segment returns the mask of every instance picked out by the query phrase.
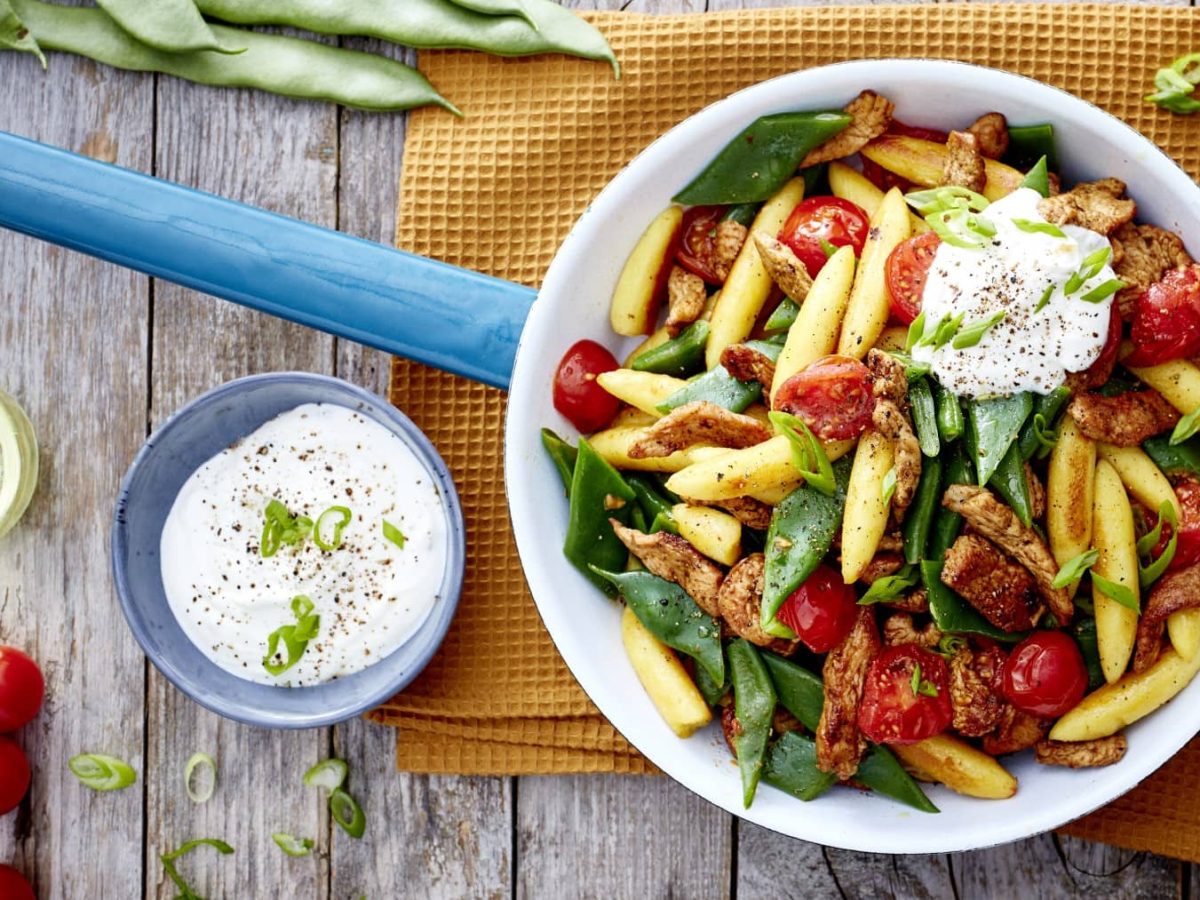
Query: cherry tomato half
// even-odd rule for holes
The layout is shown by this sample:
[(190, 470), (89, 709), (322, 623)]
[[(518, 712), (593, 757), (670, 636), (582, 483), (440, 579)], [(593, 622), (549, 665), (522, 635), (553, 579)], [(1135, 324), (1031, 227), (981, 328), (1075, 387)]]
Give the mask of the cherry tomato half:
[(680, 266), (712, 285), (720, 285), (724, 281), (715, 273), (713, 263), (716, 247), (716, 232), (725, 208), (718, 206), (696, 206), (688, 209), (684, 214), (682, 225), (682, 237), (676, 255), (676, 259)]
[(1130, 336), (1135, 349), (1124, 361), (1127, 365), (1146, 366), (1194, 356), (1200, 353), (1200, 265), (1194, 264), (1188, 267), (1170, 271), (1159, 281), (1145, 290), (1138, 299), (1132, 323)]
[(850, 201), (830, 196), (819, 196), (803, 200), (794, 208), (778, 236), (779, 240), (789, 246), (806, 267), (810, 276), (815, 277), (828, 259), (822, 242), (838, 247), (852, 246), (857, 257), (861, 254), (870, 227), (868, 217), (862, 209)]
[(14, 647), (0, 646), (0, 732), (14, 731), (31, 721), (38, 712), (44, 697), (44, 679), (38, 666), (27, 654)]
[(602, 388), (596, 381), (597, 375), (619, 368), (618, 362), (606, 348), (591, 340), (582, 340), (571, 346), (560, 362), (553, 383), (553, 401), (555, 408), (581, 432), (587, 434), (607, 427), (619, 411), (620, 401)]
[[(1176, 552), (1168, 568), (1174, 570), (1190, 567), (1200, 561), (1200, 480), (1191, 474), (1179, 473), (1170, 478), (1182, 512), (1179, 522)], [(1164, 523), (1163, 531), (1154, 552), (1155, 559), (1164, 551), (1172, 533), (1171, 525)], [(1147, 511), (1146, 517), (1149, 529), (1153, 529), (1157, 522), (1157, 511)]]
[(940, 733), (948, 727), (953, 716), (949, 687), (948, 668), (942, 657), (915, 644), (904, 644), (885, 648), (872, 661), (866, 676), (858, 719), (859, 730), (869, 739), (877, 743), (905, 744), (917, 742)]
[(823, 440), (841, 440), (857, 437), (870, 423), (874, 406), (874, 398), (870, 382), (870, 372), (864, 364), (852, 358), (833, 355), (817, 360), (800, 372), (790, 377), (780, 387), (774, 399), (774, 409), (795, 415), (804, 420), (815, 435)]
[(32, 887), (23, 875), (13, 867), (5, 865), (0, 865), (0, 896), (9, 900), (36, 900)]
[(857, 600), (853, 587), (844, 583), (841, 575), (823, 563), (784, 601), (777, 615), (778, 620), (792, 629), (803, 643), (816, 653), (828, 652), (841, 641), (854, 625), (857, 611)]
[(889, 255), (885, 264), (885, 274), (892, 317), (904, 324), (909, 324), (920, 314), (924, 287), (940, 242), (938, 235), (930, 231), (907, 239), (895, 247)]
[(25, 754), (12, 738), (0, 735), (0, 816), (4, 815), (17, 807), (27, 792), (31, 776), (30, 768)]
[(1037, 631), (1021, 642), (1014, 648), (1005, 665), (1003, 676), (1003, 693), (1018, 710), (1043, 717), (1057, 717), (1075, 707), (1083, 697), (1088, 683), (1087, 669), (1079, 647), (1071, 637), (1062, 631)]

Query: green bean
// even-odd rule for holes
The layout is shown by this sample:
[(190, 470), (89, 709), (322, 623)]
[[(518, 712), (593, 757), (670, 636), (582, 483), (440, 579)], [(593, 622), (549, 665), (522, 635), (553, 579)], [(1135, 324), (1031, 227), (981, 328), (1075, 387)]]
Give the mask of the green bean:
[(556, 52), (609, 62), (619, 76), (619, 64), (605, 39), (591, 24), (550, 0), (524, 0), (525, 9), (537, 23), (537, 29), (518, 18), (487, 15), (471, 11), (448, 0), (290, 0), (285, 4), (274, 0), (196, 0), (203, 13), (233, 23), (247, 25), (287, 25), (324, 34), (373, 36), (420, 49), (471, 49), (506, 56), (517, 56)]
[(764, 326), (765, 332), (786, 332), (795, 322), (799, 312), (799, 305), (789, 298), (785, 297), (767, 320)]
[(937, 381), (933, 380), (930, 385), (935, 399), (938, 430), (942, 442), (951, 443), (962, 435), (965, 427), (963, 413), (957, 397), (951, 392), (940, 385)]
[(909, 384), (909, 399), (915, 428), (919, 441), (922, 454), (926, 457), (936, 457), (940, 449), (939, 431), (937, 422), (935, 402), (929, 383), (926, 378), (920, 378)]
[(924, 556), (941, 496), (943, 462), (941, 456), (923, 459), (920, 479), (916, 494), (902, 525), (902, 531), (905, 559), (907, 563), (914, 564), (920, 561)]
[(709, 322), (701, 318), (682, 331), (675, 337), (665, 343), (639, 354), (632, 362), (631, 368), (637, 371), (645, 371), (685, 378), (703, 367), (704, 353), (710, 330)]
[(540, 27), (530, 14), (523, 0), (452, 0), (458, 6), (479, 13), (496, 16), (516, 16), (524, 20), (536, 30)]
[(38, 43), (13, 10), (8, 0), (0, 0), (0, 49), (10, 49), (29, 53), (37, 57), (45, 69), (46, 61)]
[(202, 17), (193, 0), (97, 0), (97, 4), (122, 28), (136, 39), (153, 48), (168, 52), (182, 52), (204, 50), (213, 50), (223, 53), (241, 53), (246, 47), (235, 44), (222, 43), (209, 25)]
[(14, 8), (43, 48), (73, 53), (122, 69), (159, 72), (210, 85), (255, 88), (302, 99), (324, 100), (367, 110), (397, 110), (436, 103), (457, 114), (459, 110), (439, 95), (419, 71), (386, 58), (293, 38), (213, 26), (214, 33), (228, 45), (240, 40), (247, 48), (244, 53), (232, 56), (203, 51), (173, 54), (152, 49), (130, 37), (100, 9), (65, 7), (33, 0), (15, 0)]
[(762, 397), (762, 387), (757, 381), (743, 382), (733, 377), (722, 364), (690, 380), (687, 385), (665, 399), (656, 409), (665, 414), (678, 407), (696, 401), (707, 401), (735, 412), (741, 412)]
[(744, 639), (738, 638), (729, 644), (726, 651), (734, 695), (735, 714), (741, 730), (734, 738), (734, 745), (742, 781), (744, 807), (749, 808), (753, 800), (764, 766), (767, 745), (776, 703), (776, 696), (770, 676), (756, 648)]
[(728, 208), (722, 218), (723, 221), (734, 221), (748, 228), (752, 223), (762, 205), (761, 203), (746, 203), (733, 205)]
[(1033, 521), (1032, 508), (1032, 496), (1027, 476), (1018, 445), (1014, 442), (1008, 448), (987, 484), (1003, 499), (1026, 526), (1031, 526)]

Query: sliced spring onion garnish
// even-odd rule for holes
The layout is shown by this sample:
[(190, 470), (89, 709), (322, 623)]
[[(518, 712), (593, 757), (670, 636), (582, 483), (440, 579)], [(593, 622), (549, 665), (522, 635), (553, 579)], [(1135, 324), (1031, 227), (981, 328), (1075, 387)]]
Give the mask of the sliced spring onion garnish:
[(301, 515), (293, 516), (282, 502), (276, 499), (271, 499), (264, 510), (264, 525), (260, 543), (260, 553), (264, 559), (275, 555), (283, 543), (292, 546), (301, 544), (312, 533), (313, 521), (308, 517)]
[(1187, 440), (1200, 430), (1200, 406), (1179, 420), (1173, 431), (1169, 440), (1171, 446), (1177, 445)]
[(109, 755), (87, 753), (72, 757), (68, 762), (69, 769), (85, 786), (98, 791), (111, 791), (125, 788), (135, 783), (137, 777), (134, 769), (121, 759)]
[(1070, 295), (1075, 293), (1088, 281), (1097, 276), (1108, 263), (1111, 256), (1111, 248), (1106, 246), (1094, 251), (1084, 259), (1080, 270), (1072, 275), (1065, 284), (1063, 289), (1065, 294)]
[(1178, 523), (1174, 508), (1169, 501), (1163, 501), (1158, 511), (1158, 520), (1153, 530), (1137, 541), (1136, 549), (1139, 557), (1150, 558), (1161, 537), (1165, 522), (1171, 526), (1171, 535), (1161, 555), (1144, 566), (1139, 563), (1139, 585), (1143, 590), (1147, 588), (1163, 574), (1171, 563), (1177, 550)]
[(899, 351), (886, 351), (904, 366), (906, 377), (910, 382), (927, 374), (931, 371), (931, 365), (927, 363), (915, 361), (909, 354)]
[(911, 351), (921, 340), (923, 336), (926, 319), (926, 314), (923, 310), (912, 322), (909, 327), (906, 337), (904, 349), (906, 353)]
[(1048, 222), (1039, 222), (1022, 218), (1014, 218), (1012, 221), (1013, 225), (1023, 232), (1030, 233), (1037, 233), (1046, 234), (1058, 238), (1066, 238), (1066, 234), (1060, 228), (1053, 224)]
[[(318, 634), (320, 623), (320, 615), (313, 613), (314, 605), (311, 599), (303, 595), (298, 595), (292, 599), (291, 608), (297, 620), (296, 624), (282, 626), (271, 633), (268, 637), (267, 653), (263, 659), (263, 667), (274, 676), (278, 676), (296, 664), (306, 650), (308, 642)], [(280, 641), (284, 644), (287, 655), (283, 661), (276, 662)]]
[(976, 346), (987, 332), (1005, 318), (1006, 312), (1001, 310), (984, 319), (965, 326), (955, 335), (952, 341), (952, 346), (957, 349), (963, 349)]
[(1099, 552), (1095, 550), (1088, 550), (1071, 559), (1062, 566), (1052, 582), (1054, 588), (1065, 588), (1076, 581), (1095, 564), (1099, 557)]
[(1059, 437), (1057, 430), (1050, 428), (1044, 414), (1036, 413), (1032, 420), (1032, 432), (1038, 444), (1037, 455), (1039, 459), (1048, 455), (1058, 443)]
[(1051, 282), (1045, 289), (1041, 297), (1035, 307), (1033, 312), (1039, 312), (1048, 305), (1055, 289), (1055, 285)]
[(227, 843), (218, 839), (210, 838), (204, 838), (187, 841), (176, 850), (160, 855), (165, 872), (181, 892), (176, 900), (202, 900), (179, 873), (173, 864), (175, 860), (190, 852), (200, 846), (211, 846), (224, 856), (234, 853), (234, 849)]
[(983, 216), (973, 213), (965, 207), (958, 207), (926, 216), (925, 220), (946, 244), (966, 249), (981, 249), (989, 244), (996, 233), (995, 227)]
[(1154, 84), (1157, 91), (1146, 96), (1146, 100), (1177, 114), (1187, 115), (1200, 110), (1200, 101), (1192, 97), (1196, 84), (1200, 82), (1200, 53), (1190, 53), (1175, 60), (1172, 66), (1160, 69), (1156, 74)]
[(890, 503), (896, 487), (897, 481), (897, 474), (894, 465), (886, 472), (882, 482), (881, 489), (882, 502), (886, 506)]
[(967, 640), (961, 636), (949, 634), (950, 635), (943, 635), (939, 641), (936, 650), (938, 653), (946, 657), (953, 657), (961, 650), (969, 646)]
[(1119, 279), (1109, 279), (1081, 296), (1081, 300), (1092, 303), (1099, 303), (1113, 295), (1126, 287), (1126, 283)]
[(276, 832), (272, 834), (272, 839), (283, 852), (290, 857), (301, 857), (309, 855), (314, 845), (312, 840), (307, 838), (298, 838), (288, 833)]
[[(342, 535), (345, 529), (352, 520), (352, 511), (346, 506), (332, 506), (319, 515), (312, 530), (313, 539), (319, 548), (326, 551), (338, 550), (342, 543)], [(326, 542), (323, 538), (323, 532), (328, 529), (332, 529), (331, 541)]]
[(946, 313), (931, 330), (927, 328), (923, 337), (917, 342), (917, 346), (932, 346), (934, 350), (939, 349), (954, 338), (962, 324), (965, 314), (961, 313), (954, 315)]
[(317, 787), (332, 792), (343, 784), (348, 774), (348, 765), (345, 761), (335, 758), (330, 758), (317, 763), (306, 772), (303, 777), (304, 786)]
[(407, 538), (400, 529), (385, 519), (382, 523), (383, 534), (386, 539), (394, 544), (400, 549), (404, 548)]
[(822, 238), (820, 241), (821, 248), (827, 259), (833, 256), (839, 248), (829, 241)]
[(1132, 590), (1124, 585), (1110, 580), (1091, 571), (1091, 577), (1094, 587), (1099, 589), (1103, 594), (1115, 602), (1135, 612), (1141, 612), (1137, 597), (1133, 594)]
[(880, 578), (873, 582), (863, 596), (858, 601), (858, 605), (867, 605), (894, 600), (900, 597), (916, 584), (919, 578), (915, 566), (909, 564), (894, 574)]
[(915, 663), (910, 683), (912, 691), (915, 696), (920, 696), (937, 697), (939, 693), (938, 689), (934, 684), (929, 681), (922, 679), (922, 670), (920, 664)]
[(905, 195), (905, 201), (923, 216), (952, 209), (963, 208), (973, 212), (981, 212), (991, 204), (987, 198), (980, 194), (963, 187), (955, 186), (942, 186), (924, 190), (912, 192)]
[(361, 807), (353, 797), (339, 787), (333, 790), (329, 797), (330, 810), (335, 822), (352, 837), (361, 838), (365, 830), (365, 815)]
[(185, 766), (184, 777), (185, 790), (190, 800), (195, 803), (203, 803), (211, 798), (215, 790), (217, 779), (217, 769), (215, 759), (210, 755), (203, 752), (196, 752), (188, 760)]
[(773, 411), (768, 414), (769, 420), (781, 434), (787, 437), (791, 447), (793, 465), (808, 484), (826, 496), (833, 496), (836, 490), (836, 484), (831, 464), (820, 442), (802, 419), (791, 414), (779, 411)]

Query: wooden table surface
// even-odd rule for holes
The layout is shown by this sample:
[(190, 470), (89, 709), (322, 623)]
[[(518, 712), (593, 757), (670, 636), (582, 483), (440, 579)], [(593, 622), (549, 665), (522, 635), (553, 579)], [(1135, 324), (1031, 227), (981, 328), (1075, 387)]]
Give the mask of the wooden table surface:
[[(108, 524), (119, 479), (148, 433), (185, 401), (222, 382), (251, 373), (292, 369), (334, 374), (383, 393), (389, 364), (385, 355), (11, 233), (0, 231), (0, 386), (23, 402), (41, 437), (41, 482), (28, 516), (0, 545), (0, 642), (24, 647), (42, 664), (48, 687), (44, 711), (19, 736), (34, 768), (32, 789), (19, 810), (0, 820), (0, 860), (24, 870), (41, 898), (174, 897), (157, 857), (191, 837), (218, 836), (237, 848), (228, 858), (203, 849), (179, 864), (197, 890), (210, 898), (497, 897), (997, 897), (1189, 897), (1194, 868), (1172, 860), (1044, 834), (1009, 846), (963, 854), (896, 857), (824, 849), (743, 823), (664, 778), (608, 776), (492, 778), (428, 777), (393, 771), (394, 732), (362, 721), (299, 733), (256, 730), (221, 719), (188, 700), (148, 665), (119, 613), (108, 564)], [(211, 89), (167, 78), (120, 72), (76, 58), (52, 55), (48, 75), (30, 57), (0, 53), (0, 128), (386, 244), (392, 239), (405, 116), (365, 114), (244, 91)], [(356, 842), (332, 825), (322, 798), (299, 783), (305, 768), (332, 754), (347, 759), (368, 819), (366, 837)], [(113, 794), (94, 794), (69, 775), (65, 761), (84, 750), (127, 758), (140, 775), (136, 786)], [(194, 806), (182, 790), (183, 763), (198, 749), (218, 757), (221, 783), (212, 801)], [(575, 3), (664, 13), (782, 3), (691, 0)], [(312, 837), (318, 849), (307, 859), (286, 858), (269, 837), (276, 830)], [(400, 55), (404, 52), (370, 41), (345, 40), (343, 45)]]

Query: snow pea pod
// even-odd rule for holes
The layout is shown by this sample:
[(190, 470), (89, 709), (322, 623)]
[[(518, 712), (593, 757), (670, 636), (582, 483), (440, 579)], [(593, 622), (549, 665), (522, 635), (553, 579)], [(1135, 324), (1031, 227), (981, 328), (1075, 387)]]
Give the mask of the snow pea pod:
[(934, 396), (938, 429), (940, 440), (945, 443), (950, 443), (958, 439), (963, 433), (965, 425), (962, 411), (958, 398), (951, 392), (934, 380), (930, 386)]
[(222, 42), (202, 16), (192, 0), (97, 0), (97, 4), (123, 29), (135, 38), (148, 46), (167, 52), (179, 52), (211, 50), (223, 53), (241, 53), (246, 47)]
[(722, 364), (691, 380), (687, 385), (671, 395), (656, 408), (663, 414), (685, 404), (697, 401), (707, 401), (735, 412), (741, 412), (762, 397), (762, 387), (757, 381), (743, 382), (733, 377)]
[(150, 48), (130, 36), (99, 8), (65, 7), (33, 0), (15, 0), (12, 6), (44, 49), (71, 52), (121, 69), (161, 72), (208, 85), (255, 88), (302, 99), (324, 100), (366, 110), (395, 110), (435, 104), (458, 113), (417, 70), (383, 57), (293, 38), (212, 26), (219, 39), (232, 46), (236, 40), (246, 46), (244, 54), (226, 55), (205, 51), (166, 53)]
[(734, 696), (735, 712), (741, 731), (733, 740), (742, 780), (744, 806), (749, 809), (764, 767), (767, 744), (776, 702), (776, 697), (770, 676), (756, 648), (744, 639), (738, 638), (729, 644), (727, 650)]
[(623, 476), (635, 495), (639, 506), (649, 521), (654, 521), (658, 516), (663, 516), (668, 520), (672, 520), (672, 508), (673, 504), (660, 493), (656, 484), (645, 475), (637, 474), (630, 474)]
[(1072, 634), (1080, 648), (1088, 673), (1088, 689), (1093, 690), (1105, 683), (1098, 650), (1096, 623), (1093, 617), (1079, 617), (1072, 627)]
[(1028, 188), (1035, 190), (1044, 197), (1049, 197), (1050, 191), (1049, 175), (1046, 158), (1042, 157), (1027, 173), (1019, 187)]
[(924, 458), (920, 478), (914, 500), (910, 506), (902, 526), (905, 561), (913, 565), (923, 558), (935, 517), (939, 509), (942, 492), (942, 474), (943, 464), (942, 457)]
[(697, 688), (707, 704), (711, 707), (717, 706), (729, 691), (730, 683), (728, 666), (725, 666), (725, 677), (720, 683), (713, 680), (704, 666), (694, 666), (693, 679)]
[(565, 556), (596, 585), (610, 595), (616, 593), (613, 584), (605, 577), (596, 574), (591, 566), (607, 571), (616, 571), (624, 566), (627, 556), (626, 548), (616, 536), (608, 520), (614, 518), (625, 524), (629, 523), (636, 495), (619, 473), (593, 449), (586, 439), (580, 438), (570, 492), (568, 523), (563, 551)]
[(40, 47), (34, 37), (18, 17), (8, 0), (0, 0), (0, 50), (7, 49), (30, 53), (38, 58), (45, 70), (46, 61)]
[(615, 587), (642, 624), (662, 643), (691, 657), (706, 670), (713, 683), (722, 684), (725, 678), (725, 666), (720, 635), (720, 626), (714, 618), (704, 613), (690, 596), (678, 585), (645, 571), (609, 572), (592, 565), (592, 573), (610, 582)]
[(829, 112), (794, 112), (769, 115), (755, 120), (725, 147), (673, 200), (684, 205), (737, 204), (767, 200), (790, 178), (794, 176), (800, 163), (810, 151), (844, 129), (851, 119), (842, 111)]
[(953, 634), (979, 634), (999, 641), (1010, 642), (1020, 641), (1025, 635), (1005, 632), (992, 625), (973, 607), (940, 580), (944, 562), (933, 560), (923, 560), (920, 565), (922, 580), (927, 592), (930, 612), (935, 623), (942, 632)]
[(1194, 437), (1174, 446), (1170, 445), (1170, 434), (1164, 434), (1147, 440), (1142, 444), (1143, 449), (1156, 465), (1165, 473), (1189, 472), (1200, 476), (1200, 437)]
[(1051, 123), (1020, 126), (1008, 125), (1009, 146), (1002, 160), (1007, 164), (1021, 170), (1025, 170), (1035, 165), (1040, 159), (1044, 158), (1050, 171), (1058, 171), (1054, 129)]
[(927, 379), (919, 378), (908, 384), (908, 394), (914, 425), (923, 455), (927, 458), (937, 456), (940, 449), (939, 431), (937, 421), (935, 401)]
[(704, 354), (710, 330), (709, 321), (700, 319), (690, 325), (676, 336), (665, 343), (639, 354), (632, 362), (631, 369), (681, 377), (690, 376), (703, 367)]
[(986, 485), (1000, 464), (1009, 447), (1017, 437), (1033, 407), (1032, 395), (1026, 391), (1011, 396), (972, 401), (967, 405), (968, 443), (976, 469), (978, 485)]
[(817, 768), (816, 747), (813, 739), (793, 731), (785, 733), (768, 748), (761, 778), (767, 783), (786, 792), (803, 801), (815, 799), (829, 789), (837, 780), (836, 774), (823, 772)]
[(936, 813), (941, 812), (928, 798), (916, 780), (906, 771), (893, 753), (883, 745), (871, 744), (859, 765), (855, 778), (875, 791), (923, 812)]
[(1034, 425), (1034, 418), (1038, 415), (1042, 416), (1046, 428), (1053, 428), (1059, 415), (1071, 396), (1070, 390), (1064, 386), (1056, 389), (1047, 395), (1039, 395), (1035, 401), (1033, 414), (1023, 426), (1018, 439), (1018, 444), (1022, 460), (1029, 460), (1042, 448)]
[[(943, 507), (937, 510), (930, 539), (926, 558), (938, 561), (943, 559), (946, 552), (956, 539), (961, 528), (962, 520), (960, 515)], [(941, 494), (952, 484), (973, 484), (974, 478), (971, 464), (961, 444), (952, 445), (952, 451), (945, 466)]]
[(1014, 441), (1005, 453), (988, 483), (1014, 511), (1023, 524), (1031, 527), (1033, 519), (1032, 498), (1028, 480), (1018, 444)]
[(538, 25), (528, 12), (524, 0), (452, 0), (456, 5), (475, 12), (490, 15), (512, 15), (523, 19), (536, 29)]
[(609, 62), (619, 76), (619, 65), (607, 41), (594, 26), (550, 0), (524, 0), (524, 8), (537, 27), (517, 17), (488, 15), (464, 8), (449, 0), (290, 0), (286, 4), (273, 0), (195, 0), (204, 14), (241, 25), (287, 25), (324, 34), (370, 36), (421, 49), (455, 48), (477, 50), (503, 56), (518, 56), (556, 52)]
[(577, 455), (578, 451), (549, 428), (542, 428), (541, 433), (541, 439), (543, 446), (554, 465), (563, 483), (565, 491), (569, 497)]
[(730, 206), (726, 211), (722, 217), (722, 221), (734, 221), (748, 228), (752, 223), (762, 205), (761, 203), (744, 203)]

